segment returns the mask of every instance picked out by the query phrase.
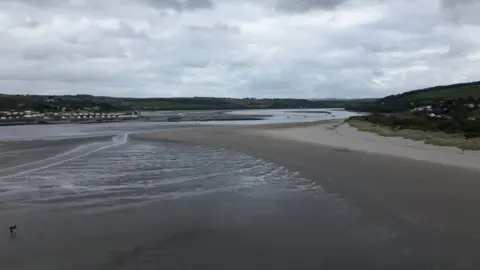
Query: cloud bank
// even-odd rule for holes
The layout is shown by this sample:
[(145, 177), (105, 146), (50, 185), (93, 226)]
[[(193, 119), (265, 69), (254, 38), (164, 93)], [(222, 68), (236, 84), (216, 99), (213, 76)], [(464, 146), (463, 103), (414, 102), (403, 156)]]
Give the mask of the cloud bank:
[(84, 93), (98, 95), (145, 97), (200, 96), (325, 98), (375, 97), (435, 85), (480, 80), (480, 2), (475, 0), (411, 0), (405, 1), (347, 0), (70, 0), (5, 0), (0, 2), (0, 92), (15, 94), (75, 94)]

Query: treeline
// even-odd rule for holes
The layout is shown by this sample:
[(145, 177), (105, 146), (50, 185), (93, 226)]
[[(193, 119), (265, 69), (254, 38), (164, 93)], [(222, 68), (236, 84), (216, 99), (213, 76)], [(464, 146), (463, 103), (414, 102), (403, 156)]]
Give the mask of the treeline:
[(0, 111), (13, 110), (31, 110), (43, 112), (62, 111), (60, 110), (73, 111), (80, 110), (117, 111), (140, 110), (230, 110), (253, 109), (287, 109), (310, 108), (342, 108), (362, 104), (371, 103), (373, 100), (318, 100), (296, 99), (259, 99), (247, 98), (243, 99), (200, 97), (180, 98), (124, 98), (104, 97), (85, 95), (50, 96), (28, 95), (0, 95)]
[(131, 107), (142, 110), (194, 110), (231, 109), (239, 110), (246, 109), (277, 109), (320, 108), (342, 108), (359, 103), (373, 102), (370, 100), (319, 100), (297, 99), (257, 99), (247, 98), (243, 99), (225, 98), (212, 98), (197, 97), (193, 98), (164, 98), (142, 99), (129, 99), (124, 101)]

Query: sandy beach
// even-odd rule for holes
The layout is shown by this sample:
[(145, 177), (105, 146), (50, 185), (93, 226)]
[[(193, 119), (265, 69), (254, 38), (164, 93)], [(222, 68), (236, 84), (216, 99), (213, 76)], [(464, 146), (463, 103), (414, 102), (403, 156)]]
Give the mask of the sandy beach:
[(480, 215), (477, 210), (480, 200), (479, 161), (477, 153), (429, 145), (398, 138), (386, 138), (357, 131), (351, 127), (334, 122), (324, 124), (276, 125), (248, 128), (208, 128), (193, 130), (189, 132), (168, 132), (145, 134), (138, 137), (143, 139), (211, 145), (235, 150), (279, 164), (306, 177), (321, 186), (325, 193), (341, 197), (351, 207), (358, 208), (366, 218), (388, 228), (397, 236), (389, 241), (390, 247), (403, 248), (405, 253), (403, 259), (411, 269), (425, 269), (417, 266), (433, 267), (433, 269), (472, 269), (480, 267), (480, 260), (475, 254), (480, 254)]
[(262, 133), (273, 137), (329, 146), (343, 149), (403, 157), (445, 165), (463, 167), (473, 169), (480, 170), (480, 151), (464, 151), (456, 147), (442, 146), (438, 146), (399, 137), (383, 137), (367, 132), (358, 131), (357, 129), (341, 121), (330, 121), (330, 122), (298, 127), (283, 128), (280, 126), (260, 129)]

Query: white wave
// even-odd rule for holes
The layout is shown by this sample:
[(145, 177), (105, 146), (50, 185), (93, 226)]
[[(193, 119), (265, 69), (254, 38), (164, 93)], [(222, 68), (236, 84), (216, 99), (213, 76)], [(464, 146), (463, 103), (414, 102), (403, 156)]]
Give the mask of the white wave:
[(0, 176), (0, 180), (9, 178), (23, 175), (40, 170), (48, 168), (55, 166), (74, 160), (81, 158), (100, 151), (113, 147), (125, 144), (128, 142), (128, 138), (129, 134), (127, 133), (120, 136), (117, 136), (113, 137), (113, 143), (103, 146), (87, 152), (65, 159), (42, 166), (26, 170), (12, 174), (3, 176)]
[(26, 163), (19, 165), (11, 167), (0, 169), (0, 172), (5, 171), (11, 170), (27, 166), (32, 165), (43, 162), (60, 158), (64, 156), (67, 156), (71, 154), (79, 151), (89, 146), (95, 145), (98, 144), (103, 144), (101, 143), (93, 143), (89, 144), (83, 145), (77, 147), (73, 149), (57, 155), (44, 159), (35, 161), (33, 162)]

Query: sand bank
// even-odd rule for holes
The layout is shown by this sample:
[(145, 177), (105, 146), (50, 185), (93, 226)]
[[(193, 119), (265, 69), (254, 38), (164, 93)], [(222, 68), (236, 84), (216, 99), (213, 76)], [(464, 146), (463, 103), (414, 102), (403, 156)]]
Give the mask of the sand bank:
[(480, 151), (465, 151), (455, 147), (442, 146), (438, 146), (399, 137), (383, 137), (370, 133), (360, 131), (346, 123), (336, 121), (325, 123), (319, 123), (312, 125), (284, 128), (272, 128), (250, 129), (249, 133), (260, 133), (268, 136), (317, 144), (334, 147), (342, 149), (389, 155), (436, 163), (446, 165), (458, 166), (473, 169), (480, 170)]

